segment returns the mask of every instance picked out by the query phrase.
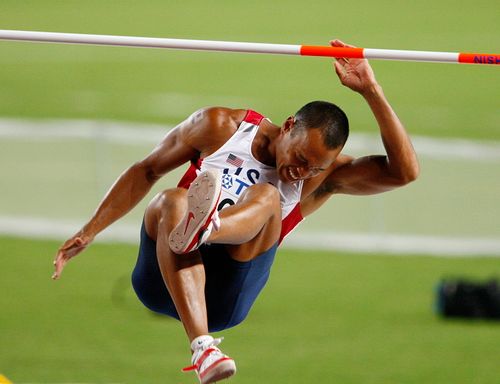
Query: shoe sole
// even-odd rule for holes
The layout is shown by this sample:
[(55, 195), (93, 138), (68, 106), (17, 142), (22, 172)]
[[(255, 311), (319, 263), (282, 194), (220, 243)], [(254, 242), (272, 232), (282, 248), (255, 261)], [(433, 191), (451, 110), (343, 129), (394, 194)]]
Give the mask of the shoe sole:
[(187, 192), (188, 200), (188, 206), (187, 213), (176, 227), (172, 231), (169, 237), (169, 242), (171, 250), (178, 254), (188, 253), (195, 248), (198, 242), (200, 231), (206, 229), (217, 207), (221, 190), (221, 177), (219, 172), (215, 170), (209, 170), (200, 174), (191, 184)]
[(236, 373), (236, 366), (233, 359), (229, 359), (218, 364), (214, 367), (200, 380), (200, 384), (209, 384), (217, 382), (221, 380), (226, 379), (232, 376)]

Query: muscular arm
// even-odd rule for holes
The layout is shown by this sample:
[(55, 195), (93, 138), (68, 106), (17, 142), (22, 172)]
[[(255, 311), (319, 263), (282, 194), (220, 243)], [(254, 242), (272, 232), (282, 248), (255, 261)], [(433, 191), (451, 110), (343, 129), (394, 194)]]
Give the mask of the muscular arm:
[[(403, 125), (393, 110), (376, 79), (370, 66), (366, 60), (347, 59), (339, 59), (334, 63), (336, 72), (342, 84), (359, 93), (368, 104), (377, 122), (386, 154), (361, 157), (356, 159), (342, 154), (329, 170), (326, 177), (314, 187), (310, 194), (302, 204), (304, 215), (309, 214), (320, 206), (334, 193), (339, 193), (357, 195), (364, 195), (380, 193), (402, 186), (416, 179), (419, 172), (419, 164), (410, 139)], [(332, 46), (348, 46), (337, 40), (332, 42)]]
[(90, 221), (83, 227), (82, 231), (89, 236), (93, 237), (115, 221), (123, 216), (136, 206), (150, 190), (156, 181), (167, 173), (201, 154), (203, 157), (217, 149), (222, 138), (225, 142), (224, 133), (230, 130), (227, 125), (234, 124), (232, 115), (237, 115), (237, 110), (232, 110), (225, 108), (209, 108), (200, 110), (194, 113), (187, 119), (170, 131), (165, 137), (146, 158), (132, 165), (117, 179), (100, 204)]
[(144, 197), (159, 178), (171, 170), (184, 163), (196, 155), (196, 149), (191, 146), (188, 140), (189, 123), (185, 122), (169, 132), (159, 145), (144, 159), (135, 163), (121, 174), (106, 194), (92, 217), (82, 229), (81, 233), (91, 238), (95, 237), (101, 231), (133, 209)]
[(220, 135), (219, 131), (223, 131), (225, 122), (230, 114), (229, 110), (221, 108), (211, 108), (197, 111), (187, 119), (170, 131), (149, 155), (141, 161), (134, 164), (122, 173), (109, 190), (88, 222), (72, 237), (65, 242), (59, 250), (54, 263), (56, 268), (53, 278), (58, 278), (66, 262), (84, 250), (92, 241), (97, 234), (130, 211), (141, 201), (158, 179), (170, 171), (205, 152), (210, 152), (212, 147), (216, 146)]
[(371, 109), (379, 127), (382, 141), (387, 155), (375, 155), (352, 159), (333, 171), (325, 181), (333, 193), (340, 193), (361, 195), (381, 193), (405, 185), (417, 178), (419, 171), (418, 160), (407, 132), (385, 97), (381, 88), (378, 84), (374, 84), (361, 93)]

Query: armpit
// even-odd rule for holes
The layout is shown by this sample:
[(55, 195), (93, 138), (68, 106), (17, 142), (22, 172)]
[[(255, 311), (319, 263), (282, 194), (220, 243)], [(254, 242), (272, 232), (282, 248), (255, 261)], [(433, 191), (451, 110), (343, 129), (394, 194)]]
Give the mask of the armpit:
[(335, 184), (331, 181), (325, 180), (324, 182), (317, 187), (313, 194), (317, 198), (332, 194), (335, 192), (336, 188)]

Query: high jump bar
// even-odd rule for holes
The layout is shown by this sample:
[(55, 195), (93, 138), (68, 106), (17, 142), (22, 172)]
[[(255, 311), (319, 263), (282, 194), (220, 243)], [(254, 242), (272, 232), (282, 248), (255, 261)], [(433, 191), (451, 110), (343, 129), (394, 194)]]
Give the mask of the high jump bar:
[(387, 49), (357, 48), (322, 46), (278, 44), (241, 42), (181, 39), (125, 36), (67, 33), (10, 30), (0, 30), (0, 40), (6, 40), (40, 42), (97, 45), (154, 48), (213, 51), (253, 53), (311, 56), (342, 58), (358, 58), (405, 61), (453, 63), (484, 64), (500, 65), (500, 54), (439, 52), (432, 51), (397, 50)]

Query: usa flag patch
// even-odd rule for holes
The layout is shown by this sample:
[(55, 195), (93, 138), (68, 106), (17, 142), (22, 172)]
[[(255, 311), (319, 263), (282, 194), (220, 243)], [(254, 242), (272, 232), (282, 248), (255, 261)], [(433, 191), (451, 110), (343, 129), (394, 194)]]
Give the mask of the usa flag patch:
[(243, 159), (240, 158), (231, 153), (227, 156), (226, 162), (237, 167), (241, 167), (242, 166), (244, 162)]

